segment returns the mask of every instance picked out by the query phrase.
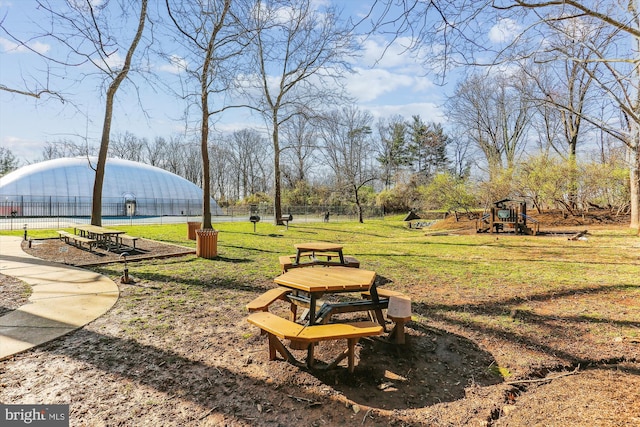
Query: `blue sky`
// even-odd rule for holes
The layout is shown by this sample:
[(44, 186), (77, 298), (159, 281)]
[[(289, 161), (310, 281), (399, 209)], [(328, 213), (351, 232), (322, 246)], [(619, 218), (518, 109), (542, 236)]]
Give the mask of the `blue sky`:
[[(400, 114), (408, 119), (413, 115), (419, 115), (426, 121), (443, 122), (442, 104), (447, 90), (451, 91), (451, 86), (438, 86), (425, 72), (421, 64), (405, 51), (402, 45), (407, 39), (400, 39), (388, 48), (388, 41), (381, 37), (370, 37), (363, 43), (359, 58), (354, 60), (353, 67), (357, 73), (346, 77), (346, 86), (360, 108), (368, 110), (377, 118)], [(40, 158), (45, 143), (67, 139), (79, 142), (86, 137), (92, 145), (98, 145), (103, 120), (104, 100), (96, 81), (87, 78), (83, 84), (74, 83), (69, 87), (61, 88), (73, 98), (73, 106), (48, 98), (41, 100), (0, 91), (0, 145), (11, 150), (23, 164)], [(112, 133), (128, 131), (141, 138), (168, 137), (183, 130), (184, 126), (180, 119), (184, 109), (183, 104), (171, 96), (139, 84), (140, 93), (125, 83), (117, 96)], [(34, 54), (18, 46), (0, 33), (0, 84), (11, 87), (21, 87), (23, 80), (29, 81), (30, 75), (43, 80), (45, 64)], [(41, 31), (31, 22), (35, 7), (32, 0), (0, 0), (0, 16), (5, 18), (4, 25), (24, 37)], [(247, 111), (234, 110), (224, 114), (216, 125), (219, 131), (230, 131), (252, 126), (261, 127), (261, 121)], [(366, 11), (370, 4), (369, 0), (339, 2), (354, 16)], [(168, 63), (155, 63), (154, 67), (159, 75), (172, 78)], [(56, 46), (34, 41), (32, 48), (48, 53), (55, 52)], [(55, 81), (63, 86), (64, 81)]]

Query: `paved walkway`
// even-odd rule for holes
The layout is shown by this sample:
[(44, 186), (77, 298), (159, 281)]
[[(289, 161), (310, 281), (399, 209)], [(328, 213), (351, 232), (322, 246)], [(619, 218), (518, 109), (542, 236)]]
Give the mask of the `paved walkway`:
[(107, 312), (117, 301), (119, 294), (118, 287), (115, 282), (99, 274), (77, 268), (41, 260), (25, 253), (21, 248), (21, 237), (0, 236), (0, 274), (15, 277), (29, 284), (33, 290), (28, 303), (0, 318), (0, 360), (57, 338), (85, 325)]

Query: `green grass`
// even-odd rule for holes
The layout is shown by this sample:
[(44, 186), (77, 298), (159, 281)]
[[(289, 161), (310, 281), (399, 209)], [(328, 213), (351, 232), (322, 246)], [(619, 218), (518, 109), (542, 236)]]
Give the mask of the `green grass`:
[[(344, 252), (359, 259), (363, 268), (374, 270), (389, 282), (387, 286), (431, 295), (431, 303), (446, 303), (445, 295), (457, 294), (469, 304), (494, 298), (508, 298), (528, 294), (532, 288), (537, 292), (559, 292), (605, 285), (630, 284), (637, 281), (640, 240), (629, 231), (593, 232), (588, 241), (568, 241), (565, 237), (523, 236), (474, 234), (470, 235), (426, 236), (423, 231), (407, 229), (400, 218), (393, 217), (385, 220), (371, 220), (362, 224), (351, 222), (309, 223), (292, 223), (288, 229), (265, 222), (258, 223), (255, 234), (251, 223), (237, 222), (213, 224), (219, 232), (218, 241), (219, 259), (205, 260), (191, 257), (132, 265), (132, 270), (143, 269), (149, 279), (168, 280), (185, 275), (194, 278), (193, 285), (212, 286), (219, 284), (268, 282), (279, 273), (278, 255), (294, 253), (294, 243), (306, 241), (326, 241), (344, 244)], [(186, 224), (170, 225), (118, 226), (129, 234), (194, 248), (196, 242), (186, 239)], [(29, 230), (29, 236), (35, 238), (57, 237), (55, 230)], [(21, 231), (2, 234), (21, 235)]]

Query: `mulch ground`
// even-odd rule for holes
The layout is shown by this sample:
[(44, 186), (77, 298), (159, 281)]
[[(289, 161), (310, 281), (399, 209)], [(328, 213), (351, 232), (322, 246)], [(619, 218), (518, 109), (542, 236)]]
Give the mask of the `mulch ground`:
[(124, 246), (119, 249), (107, 250), (99, 247), (89, 250), (85, 245), (81, 247), (67, 243), (59, 239), (45, 239), (28, 241), (22, 242), (22, 247), (25, 252), (36, 257), (68, 265), (83, 267), (102, 265), (116, 262), (135, 261), (176, 256), (182, 256), (195, 253), (194, 249), (139, 238), (136, 243), (136, 247), (130, 246)]

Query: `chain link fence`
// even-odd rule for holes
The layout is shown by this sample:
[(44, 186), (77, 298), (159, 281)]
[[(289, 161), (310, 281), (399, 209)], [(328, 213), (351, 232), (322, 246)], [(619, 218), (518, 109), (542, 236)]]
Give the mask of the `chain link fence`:
[[(86, 202), (57, 202), (51, 201), (29, 202), (1, 201), (0, 206), (0, 230), (41, 229), (56, 229), (69, 228), (75, 225), (90, 223), (91, 204)], [(103, 213), (102, 222), (103, 226), (184, 223), (201, 220), (201, 204), (187, 201), (157, 202), (153, 204), (153, 210), (149, 209), (154, 214), (145, 214), (139, 199), (136, 205), (127, 207), (126, 202), (103, 203)], [(281, 207), (283, 216), (293, 216), (293, 222), (344, 221), (358, 221), (358, 215), (356, 206), (285, 206)], [(274, 221), (274, 205), (266, 204), (223, 207), (214, 212), (212, 222), (247, 221), (252, 214), (260, 215), (262, 221)], [(367, 219), (384, 217), (382, 209), (374, 206), (364, 206), (363, 217)]]

